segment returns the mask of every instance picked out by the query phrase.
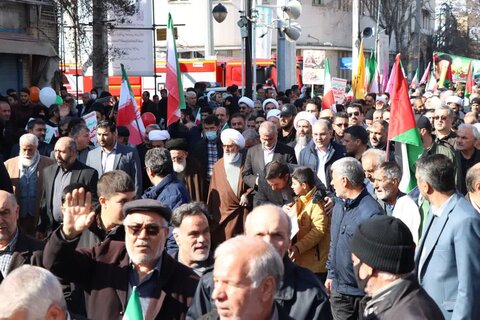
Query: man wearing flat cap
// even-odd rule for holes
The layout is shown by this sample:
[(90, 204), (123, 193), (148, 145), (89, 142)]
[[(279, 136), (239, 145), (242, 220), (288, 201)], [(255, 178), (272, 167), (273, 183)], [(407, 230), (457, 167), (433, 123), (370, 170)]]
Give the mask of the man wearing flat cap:
[(88, 319), (122, 319), (133, 288), (137, 290), (144, 319), (184, 319), (199, 279), (192, 270), (176, 261), (167, 254), (164, 248), (168, 232), (168, 226), (171, 216), (171, 210), (157, 201), (150, 199), (135, 200), (127, 203), (123, 206), (125, 233), (125, 242), (107, 239), (99, 245), (89, 249), (75, 250), (81, 233), (89, 227), (95, 215), (91, 207), (91, 194), (82, 188), (77, 189), (66, 195), (66, 203), (64, 207), (64, 222), (52, 235), (47, 243), (44, 253), (44, 266), (63, 280), (82, 284), (88, 294), (87, 315)]
[(435, 320), (445, 319), (436, 303), (419, 284), (414, 273), (415, 244), (411, 233), (406, 225), (399, 219), (389, 216), (377, 216), (359, 225), (352, 237), (351, 246), (353, 265), (356, 280), (359, 288), (363, 290), (366, 294), (361, 303), (364, 307), (363, 314), (363, 319), (389, 320), (418, 319)]

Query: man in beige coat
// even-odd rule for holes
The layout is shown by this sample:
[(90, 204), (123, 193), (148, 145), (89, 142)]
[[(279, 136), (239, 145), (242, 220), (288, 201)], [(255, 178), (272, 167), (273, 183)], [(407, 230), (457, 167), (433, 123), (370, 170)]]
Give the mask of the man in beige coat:
[(19, 156), (10, 159), (4, 162), (13, 185), (14, 194), (20, 207), (19, 218), (18, 223), (20, 228), (29, 235), (35, 236), (35, 228), (37, 224), (39, 216), (39, 211), (43, 185), (43, 169), (55, 162), (46, 156), (41, 156), (38, 151), (38, 138), (30, 132), (21, 136), (19, 144), (20, 148)]

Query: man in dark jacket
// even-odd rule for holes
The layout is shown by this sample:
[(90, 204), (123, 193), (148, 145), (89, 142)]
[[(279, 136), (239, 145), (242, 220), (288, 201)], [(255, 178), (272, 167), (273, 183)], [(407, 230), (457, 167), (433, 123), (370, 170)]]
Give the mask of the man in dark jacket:
[[(290, 244), (291, 223), (285, 212), (279, 207), (270, 204), (257, 207), (247, 216), (245, 227), (245, 232), (247, 236), (258, 237), (271, 244), (283, 258), (284, 270), (284, 274), (282, 283), (275, 297), (275, 302), (287, 313), (294, 319), (314, 319), (325, 320), (332, 319), (329, 302), (323, 286), (312, 272), (291, 262), (288, 256), (288, 251)], [(207, 272), (201, 279), (191, 306), (187, 315), (188, 319), (197, 319), (211, 311), (215, 306), (211, 296), (214, 286), (212, 272)]]
[(44, 266), (57, 276), (72, 282), (80, 283), (89, 294), (87, 314), (90, 319), (122, 319), (134, 287), (138, 294), (144, 319), (177, 319), (184, 318), (198, 282), (198, 277), (187, 267), (177, 262), (166, 253), (164, 249), (166, 238), (168, 234), (168, 223), (171, 217), (171, 209), (151, 199), (142, 199), (129, 202), (122, 208), (125, 215), (124, 225), (126, 231), (125, 242), (108, 240), (93, 248), (76, 250), (80, 234), (87, 229), (95, 216), (91, 209), (91, 195), (81, 188), (66, 196), (67, 204), (64, 208), (64, 223), (53, 233), (46, 246), (44, 253)]
[(315, 142), (305, 148), (300, 152), (300, 156), (297, 163), (301, 166), (306, 166), (311, 168), (316, 174), (325, 186), (331, 191), (334, 191), (331, 187), (331, 167), (334, 162), (346, 156), (346, 152), (345, 147), (335, 142), (333, 138), (333, 129), (332, 125), (328, 120), (320, 119), (312, 126), (312, 141)]
[[(173, 164), (168, 150), (164, 148), (154, 148), (147, 151), (145, 159), (145, 165), (148, 176), (153, 185), (152, 187), (148, 188), (142, 196), (145, 199), (154, 199), (158, 201), (173, 210), (181, 205), (190, 201), (190, 197), (188, 191), (183, 183), (175, 176), (173, 169)], [(172, 233), (173, 229), (170, 225), (170, 230), (167, 242), (167, 250), (169, 254), (173, 254), (179, 250)]]
[(19, 207), (14, 195), (0, 189), (0, 223), (2, 227), (0, 230), (0, 283), (13, 270), (25, 264), (40, 265), (42, 261), (41, 252), (43, 249), (43, 243), (28, 236), (21, 231), (17, 226), (19, 215)]
[(361, 224), (353, 236), (351, 246), (356, 280), (359, 288), (365, 291), (367, 295), (362, 301), (364, 319), (389, 320), (417, 319), (436, 320), (444, 319), (443, 315), (436, 303), (419, 284), (417, 278), (412, 273), (415, 267), (414, 259), (415, 253), (415, 244), (409, 228), (399, 219), (389, 216), (377, 216)]
[(350, 240), (358, 225), (374, 216), (384, 214), (379, 204), (368, 192), (363, 184), (365, 177), (361, 163), (353, 158), (348, 157), (337, 160), (332, 166), (332, 185), (335, 189), (336, 195), (332, 218), (330, 248), (327, 264), (328, 275), (325, 284), (332, 306), (332, 312), (335, 320), (358, 318), (359, 310), (359, 303), (364, 294), (357, 286), (354, 273), (350, 248)]

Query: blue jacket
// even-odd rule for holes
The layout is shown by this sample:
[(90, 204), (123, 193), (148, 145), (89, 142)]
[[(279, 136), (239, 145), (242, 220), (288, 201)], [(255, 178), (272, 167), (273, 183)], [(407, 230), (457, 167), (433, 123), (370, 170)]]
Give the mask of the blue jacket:
[(370, 195), (365, 187), (358, 197), (352, 200), (344, 201), (335, 197), (335, 205), (333, 211), (331, 226), (331, 235), (329, 255), (327, 263), (328, 279), (332, 279), (332, 290), (342, 294), (358, 296), (363, 296), (364, 292), (357, 287), (353, 267), (350, 245), (351, 239), (359, 224), (374, 216), (384, 214), (383, 210), (375, 199)]
[(190, 196), (187, 189), (181, 181), (173, 174), (167, 174), (160, 183), (147, 189), (141, 198), (148, 199), (155, 199), (167, 206), (173, 211), (175, 209), (179, 206), (190, 201)]
[[(141, 198), (154, 199), (169, 207), (172, 211), (181, 205), (190, 202), (190, 196), (184, 184), (173, 174), (167, 174), (160, 183), (147, 189)], [(178, 251), (178, 247), (172, 233), (173, 227), (170, 226), (166, 246), (167, 251), (170, 255), (174, 254)]]

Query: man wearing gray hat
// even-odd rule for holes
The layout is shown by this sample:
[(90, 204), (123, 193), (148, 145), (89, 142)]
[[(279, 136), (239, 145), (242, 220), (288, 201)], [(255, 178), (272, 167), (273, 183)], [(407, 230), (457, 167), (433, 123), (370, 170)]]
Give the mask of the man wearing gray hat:
[(352, 238), (351, 247), (353, 264), (355, 276), (359, 288), (367, 294), (361, 302), (364, 306), (363, 319), (374, 319), (378, 320), (385, 319), (393, 320), (414, 319), (426, 319), (431, 320), (444, 319), (441, 311), (435, 302), (419, 284), (413, 272), (415, 265), (414, 261), (415, 245), (412, 235), (407, 226), (399, 219), (389, 216), (377, 216), (359, 225)]
[(63, 224), (53, 233), (46, 246), (44, 253), (44, 266), (57, 276), (64, 280), (81, 284), (88, 293), (87, 316), (91, 319), (121, 319), (126, 310), (127, 304), (134, 288), (138, 294), (144, 319), (173, 319), (184, 318), (199, 279), (192, 270), (171, 258), (164, 249), (168, 233), (168, 224), (172, 214), (170, 209), (154, 199), (142, 199), (129, 202), (124, 205), (125, 242), (107, 239), (99, 245), (89, 249), (75, 250), (81, 234), (92, 222), (95, 215), (91, 207), (91, 194), (82, 188), (67, 194), (63, 212), (64, 216)]

